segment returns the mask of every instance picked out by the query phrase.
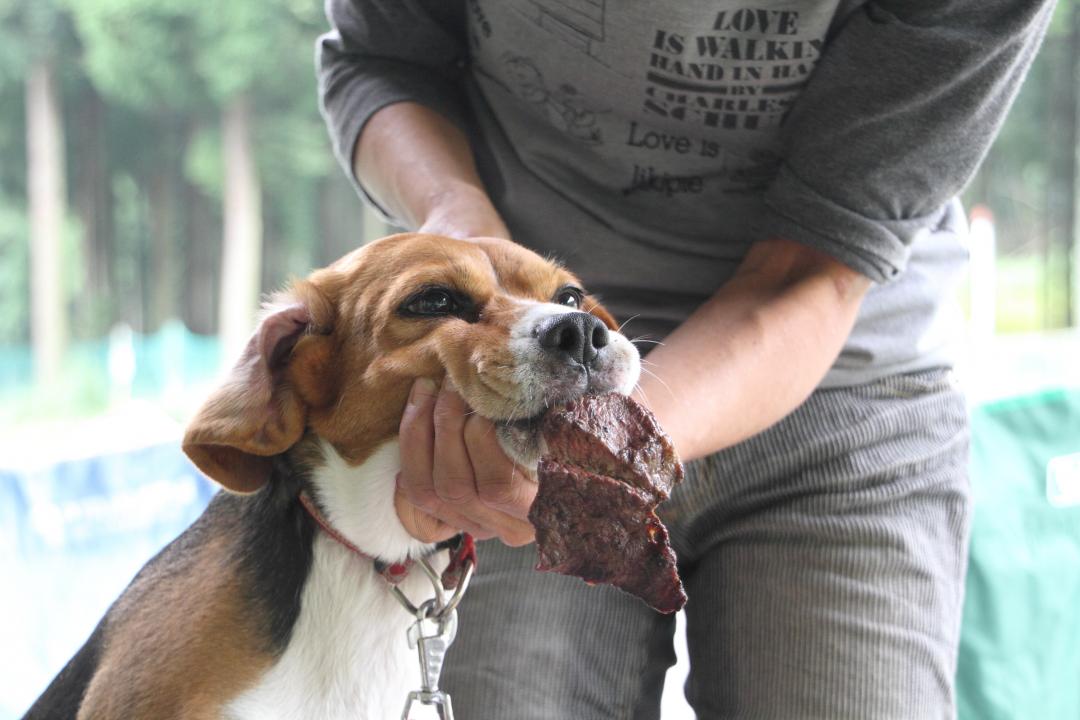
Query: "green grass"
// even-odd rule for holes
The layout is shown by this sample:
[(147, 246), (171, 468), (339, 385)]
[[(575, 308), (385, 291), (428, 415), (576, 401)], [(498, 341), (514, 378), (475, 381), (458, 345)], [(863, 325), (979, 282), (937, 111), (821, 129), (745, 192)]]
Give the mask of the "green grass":
[[(1061, 260), (1052, 256), (1045, 263), (1040, 256), (1025, 254), (999, 257), (996, 266), (996, 333), (1003, 334), (1037, 333), (1066, 327), (1068, 300), (1063, 264)], [(958, 290), (959, 300), (966, 317), (970, 317), (969, 281), (966, 277)]]
[(997, 332), (1004, 334), (1036, 332), (1066, 327), (1068, 295), (1065, 285), (1062, 259), (1051, 256), (1044, 267), (1042, 258), (1033, 255), (999, 257), (997, 264)]

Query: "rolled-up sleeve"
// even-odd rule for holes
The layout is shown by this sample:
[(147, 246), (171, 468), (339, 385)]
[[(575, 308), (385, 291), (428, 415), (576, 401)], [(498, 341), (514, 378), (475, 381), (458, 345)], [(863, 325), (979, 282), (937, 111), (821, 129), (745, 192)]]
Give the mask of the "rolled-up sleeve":
[(784, 126), (782, 167), (765, 195), (766, 208), (757, 229), (759, 237), (781, 237), (803, 242), (828, 253), (879, 283), (903, 272), (916, 234), (939, 223), (946, 204), (968, 184), (997, 132), (1044, 35), (1054, 4), (1053, 0), (873, 0), (851, 15), (829, 40), (825, 52)]
[(375, 112), (396, 102), (411, 101), (424, 104), (462, 127), (464, 107), (461, 79), (465, 63), (465, 30), (461, 2), (450, 0), (327, 0), (325, 10), (332, 29), (317, 40), (316, 63), (320, 108), (329, 130), (335, 155), (348, 176), (356, 182), (351, 162), (356, 142), (365, 124)]

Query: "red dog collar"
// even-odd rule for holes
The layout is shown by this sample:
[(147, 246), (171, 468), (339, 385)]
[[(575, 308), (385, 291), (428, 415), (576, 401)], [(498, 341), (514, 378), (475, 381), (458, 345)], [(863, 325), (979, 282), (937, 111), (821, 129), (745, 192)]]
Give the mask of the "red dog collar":
[[(320, 528), (332, 538), (351, 552), (362, 558), (372, 561), (376, 570), (388, 584), (395, 586), (403, 581), (416, 561), (410, 557), (401, 562), (387, 563), (362, 551), (333, 527), (323, 515), (307, 491), (301, 491), (299, 498), (300, 503)], [(456, 589), (466, 571), (469, 561), (476, 567), (476, 553), (474, 539), (468, 533), (463, 533), (435, 545), (435, 552), (447, 548), (450, 552), (450, 563), (441, 575), (441, 581), (444, 588), (450, 590)]]

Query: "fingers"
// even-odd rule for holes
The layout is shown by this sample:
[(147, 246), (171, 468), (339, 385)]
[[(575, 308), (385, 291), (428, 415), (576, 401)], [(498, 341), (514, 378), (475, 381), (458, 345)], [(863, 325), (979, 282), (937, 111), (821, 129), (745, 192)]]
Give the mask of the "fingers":
[(402, 467), (398, 480), (399, 498), (397, 502), (398, 515), (409, 532), (424, 541), (445, 531), (443, 525), (462, 529), (480, 540), (498, 536), (507, 545), (525, 545), (534, 539), (533, 527), (525, 520), (536, 486), (506, 456), (499, 446), (492, 423), (471, 412), (460, 395), (448, 385), (438, 391), (431, 380), (418, 380), (414, 384), (399, 427)]
[[(464, 433), (466, 446), (476, 469), (475, 486), (478, 497), (483, 504), (520, 520), (525, 521), (537, 491), (537, 485), (527, 472), (505, 455), (498, 441), (494, 425), (485, 418), (475, 415), (466, 422)], [(488, 462), (481, 462), (480, 458), (487, 458)]]
[(402, 524), (408, 533), (422, 542), (433, 543), (448, 539), (458, 533), (458, 529), (425, 512), (408, 500), (404, 493), (399, 487), (395, 493), (395, 508)]
[[(442, 394), (432, 379), (420, 378), (414, 382), (399, 427), (399, 439), (402, 471), (396, 477), (397, 487), (395, 503), (399, 518), (410, 533), (422, 541), (441, 533), (440, 523), (468, 532), (478, 539), (489, 539), (497, 535), (490, 527), (456, 511), (441, 499), (433, 479), (433, 466), (436, 456), (436, 440), (435, 409)], [(453, 447), (448, 450), (445, 436), (441, 445), (443, 451), (468, 457), (466, 452), (454, 453)], [(445, 416), (453, 422), (449, 413), (444, 409)]]
[(472, 463), (463, 438), (468, 408), (461, 396), (455, 392), (450, 384), (444, 381), (443, 390), (439, 393), (434, 409), (435, 438), (434, 443), (434, 457), (437, 461), (431, 469), (432, 478), (437, 496), (445, 503), (452, 506), (472, 505), (477, 499), (476, 488)]
[(440, 503), (430, 478), (434, 453), (434, 432), (433, 410), (439, 390), (433, 380), (421, 378), (414, 382), (399, 425), (399, 437), (401, 460), (400, 489), (412, 504), (430, 513)]
[(478, 540), (485, 540), (497, 537), (497, 532), (476, 523), (471, 519), (446, 506), (436, 505), (437, 516), (418, 507), (411, 502), (402, 489), (400, 473), (397, 480), (398, 484), (395, 495), (395, 506), (400, 520), (410, 534), (424, 542), (435, 542), (452, 536), (460, 532), (467, 532)]

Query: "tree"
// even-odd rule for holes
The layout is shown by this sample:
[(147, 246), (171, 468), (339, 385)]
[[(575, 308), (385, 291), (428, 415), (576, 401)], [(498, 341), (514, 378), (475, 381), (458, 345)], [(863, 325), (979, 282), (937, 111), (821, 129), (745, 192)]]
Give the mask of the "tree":
[(23, 9), (26, 35), (31, 41), (26, 70), (25, 95), (27, 138), (27, 168), (30, 240), (32, 307), (31, 329), (36, 381), (42, 385), (54, 383), (58, 377), (68, 332), (61, 258), (66, 207), (64, 139), (60, 93), (57, 86), (55, 46), (53, 40), (56, 34), (57, 12), (52, 3), (44, 1), (27, 4)]
[[(68, 0), (85, 46), (85, 65), (96, 87), (108, 100), (160, 117), (183, 117), (184, 132), (162, 133), (171, 146), (182, 146), (182, 166), (195, 185), (219, 197), (223, 211), (218, 326), (227, 353), (250, 333), (262, 283), (264, 175), (260, 166), (284, 161), (320, 179), (333, 170), (329, 151), (315, 107), (311, 47), (321, 21), (317, 7), (301, 3), (241, 1), (219, 5), (191, 0)], [(154, 287), (161, 293), (165, 269), (179, 265), (168, 253), (177, 243), (154, 241)], [(159, 218), (169, 218), (167, 199), (178, 194), (160, 190), (150, 203)], [(265, 145), (286, 124), (294, 134), (272, 148)], [(164, 238), (173, 222), (152, 222), (154, 238)], [(294, 208), (298, 189), (294, 183), (284, 192), (284, 203)], [(151, 150), (163, 165), (173, 160), (161, 147)], [(157, 186), (154, 170), (147, 170), (150, 196)], [(213, 122), (199, 108), (212, 108), (219, 114)], [(312, 151), (311, 137), (319, 138), (317, 151)], [(222, 165), (209, 167), (209, 158)]]
[(219, 304), (219, 330), (225, 355), (231, 357), (242, 347), (254, 324), (254, 315), (261, 286), (263, 246), (262, 187), (255, 150), (257, 104), (259, 96), (278, 82), (282, 75), (278, 56), (300, 39), (296, 31), (298, 17), (286, 3), (236, 2), (213, 7), (205, 5), (195, 16), (202, 50), (196, 59), (196, 66), (211, 95), (217, 99), (222, 109), (222, 137), (225, 181), (222, 280)]
[[(123, 170), (135, 181), (115, 200), (127, 206), (129, 226), (116, 229), (137, 233), (133, 247), (117, 247), (118, 255), (126, 254), (130, 271), (121, 274), (121, 300), (120, 317), (142, 330), (154, 329), (177, 312), (183, 277), (185, 216), (181, 209), (187, 201), (182, 172), (184, 151), (193, 127), (200, 123), (199, 110), (210, 104), (204, 84), (193, 66), (199, 48), (195, 17), (201, 4), (187, 0), (66, 0), (74, 17), (83, 48), (82, 63), (96, 93), (103, 97), (113, 110), (128, 113), (124, 120), (129, 140), (112, 155), (113, 173)], [(130, 135), (143, 141), (130, 144)], [(135, 197), (125, 194), (133, 189)]]
[(25, 114), (23, 105), (25, 98), (26, 39), (18, 0), (0, 0), (0, 261), (0, 345), (26, 342), (30, 335), (29, 247), (27, 221), (23, 205), (26, 189)]

